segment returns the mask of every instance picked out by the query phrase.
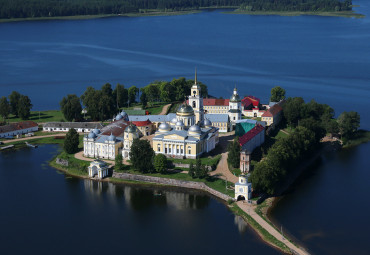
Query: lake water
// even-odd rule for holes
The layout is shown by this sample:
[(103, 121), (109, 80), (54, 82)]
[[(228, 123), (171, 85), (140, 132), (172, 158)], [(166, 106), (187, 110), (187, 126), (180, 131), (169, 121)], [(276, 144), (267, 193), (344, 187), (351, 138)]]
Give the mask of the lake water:
[(208, 85), (210, 95), (228, 97), (232, 94), (232, 90), (236, 84), (241, 95), (255, 95), (267, 103), (272, 87), (279, 85), (285, 88), (288, 96), (301, 96), (308, 100), (314, 98), (320, 102), (329, 104), (338, 112), (353, 110), (360, 112), (363, 122), (362, 127), (370, 129), (370, 118), (365, 107), (369, 105), (370, 93), (370, 2), (360, 0), (353, 3), (361, 5), (357, 11), (369, 15), (364, 19), (306, 16), (296, 17), (227, 15), (219, 11), (210, 11), (192, 15), (130, 18), (122, 17), (88, 20), (66, 21), (68, 20), (7, 23), (0, 24), (0, 95), (7, 95), (15, 89), (31, 97), (35, 110), (58, 109), (60, 100), (68, 93), (75, 93), (80, 96), (87, 86), (101, 87), (105, 83), (144, 86), (153, 80), (170, 80), (176, 77), (194, 78), (194, 67), (198, 67), (198, 79)]
[(15, 151), (0, 152), (0, 245), (1, 254), (185, 254), (224, 254), (241, 252), (251, 254), (279, 254), (278, 251), (264, 244), (252, 230), (242, 219), (233, 215), (224, 204), (202, 193), (169, 189), (160, 190), (123, 185), (96, 182), (68, 177), (47, 165), (47, 161), (55, 155), (59, 147), (55, 145), (43, 145), (36, 149), (26, 148)]
[[(267, 102), (271, 88), (279, 84), (286, 89), (288, 96), (302, 96), (306, 100), (313, 99), (331, 105), (338, 114), (343, 111), (355, 110), (361, 114), (361, 128), (370, 129), (370, 117), (368, 113), (370, 97), (370, 2), (361, 0), (353, 2), (360, 5), (356, 10), (368, 16), (363, 19), (306, 16), (298, 17), (226, 15), (217, 10), (189, 15), (165, 17), (111, 18), (90, 20), (25, 22), (0, 24), (0, 96), (7, 95), (16, 90), (31, 97), (35, 110), (58, 109), (60, 99), (68, 93), (80, 94), (89, 86), (99, 87), (105, 83), (143, 86), (154, 80), (170, 80), (175, 77), (193, 78), (194, 68), (198, 67), (198, 79), (208, 85), (210, 95), (228, 97), (236, 83), (241, 95), (252, 94)], [(26, 149), (15, 152), (0, 152), (0, 201), (2, 205), (0, 212), (0, 243), (8, 253), (22, 253), (26, 251), (81, 252), (99, 253), (109, 250), (116, 253), (130, 247), (131, 254), (163, 249), (164, 254), (175, 253), (189, 254), (192, 247), (199, 247), (199, 254), (235, 252), (243, 249), (253, 254), (272, 254), (277, 252), (264, 244), (248, 229), (241, 233), (234, 222), (234, 216), (219, 202), (201, 194), (176, 191), (164, 191), (165, 197), (154, 196), (154, 190), (106, 184), (98, 184), (67, 177), (42, 164), (54, 155), (57, 147), (43, 146), (36, 150)], [(366, 230), (370, 227), (368, 198), (370, 194), (366, 182), (369, 178), (368, 156), (370, 152), (370, 144), (339, 152), (328, 153), (303, 176), (270, 214), (277, 226), (283, 225), (284, 232), (292, 235), (314, 254), (370, 254)]]

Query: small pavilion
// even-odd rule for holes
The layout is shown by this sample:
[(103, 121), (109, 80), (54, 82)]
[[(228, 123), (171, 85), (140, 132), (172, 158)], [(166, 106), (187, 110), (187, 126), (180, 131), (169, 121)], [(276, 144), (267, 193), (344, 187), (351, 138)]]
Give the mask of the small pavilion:
[(89, 168), (88, 166), (88, 171), (89, 177), (94, 177), (96, 174), (98, 179), (102, 179), (108, 175), (108, 166), (106, 162), (99, 160), (95, 160), (91, 162)]

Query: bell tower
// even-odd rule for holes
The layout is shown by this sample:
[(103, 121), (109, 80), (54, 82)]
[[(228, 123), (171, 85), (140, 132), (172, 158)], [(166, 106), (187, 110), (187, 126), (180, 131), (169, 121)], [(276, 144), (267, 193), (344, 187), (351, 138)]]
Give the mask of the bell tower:
[(191, 88), (191, 94), (189, 97), (189, 105), (193, 108), (195, 116), (195, 122), (198, 123), (199, 121), (200, 125), (203, 121), (204, 119), (203, 98), (201, 98), (201, 89), (199, 85), (197, 83), (197, 72), (195, 68), (195, 79), (194, 84)]

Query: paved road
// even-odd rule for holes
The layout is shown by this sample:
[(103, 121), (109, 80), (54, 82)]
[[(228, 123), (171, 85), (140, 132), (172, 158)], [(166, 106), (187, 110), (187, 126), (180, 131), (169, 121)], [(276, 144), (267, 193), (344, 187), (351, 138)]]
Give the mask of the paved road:
[(242, 201), (238, 201), (237, 204), (241, 209), (249, 215), (259, 224), (267, 231), (272, 235), (278, 240), (283, 242), (286, 246), (295, 252), (295, 254), (304, 255), (309, 255), (309, 253), (304, 250), (303, 249), (298, 247), (283, 237), (280, 233), (261, 217), (254, 210), (255, 206), (249, 204)]

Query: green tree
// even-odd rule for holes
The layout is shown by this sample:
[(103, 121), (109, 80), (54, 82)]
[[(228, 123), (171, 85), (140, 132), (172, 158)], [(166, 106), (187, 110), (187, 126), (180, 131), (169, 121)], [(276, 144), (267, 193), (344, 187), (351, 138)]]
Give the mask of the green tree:
[(1, 115), (4, 121), (5, 121), (8, 116), (10, 113), (10, 105), (6, 97), (1, 97), (0, 100), (0, 117)]
[(283, 113), (285, 118), (290, 125), (295, 127), (298, 123), (298, 120), (301, 119), (303, 109), (304, 105), (304, 101), (303, 98), (299, 97), (295, 97), (293, 98), (288, 98), (283, 106)]
[(9, 95), (10, 109), (10, 113), (18, 117), (18, 106), (19, 100), (21, 96), (21, 94), (15, 91), (14, 91)]
[(191, 176), (193, 178), (195, 178), (195, 169), (193, 163), (191, 162), (190, 164), (188, 173), (190, 177)]
[(122, 170), (123, 168), (123, 158), (121, 153), (118, 153), (115, 158), (115, 164), (114, 169), (118, 171)]
[(92, 86), (88, 87), (81, 97), (81, 99), (83, 103), (87, 110), (88, 115), (90, 115), (91, 119), (96, 120), (100, 120), (100, 111), (99, 106), (101, 94), (100, 91), (96, 90), (92, 87), (90, 87)]
[(78, 97), (74, 94), (69, 94), (71, 95), (67, 95), (67, 97), (63, 97), (63, 98), (60, 103), (62, 114), (63, 112), (64, 118), (68, 121), (79, 120), (83, 117), (81, 115), (82, 109), (79, 97)]
[(134, 139), (133, 143), (132, 144), (130, 154), (130, 158), (133, 168), (143, 173), (150, 172), (154, 171), (153, 170), (153, 158), (155, 154), (151, 146), (149, 141), (147, 140)]
[(135, 86), (131, 86), (128, 90), (128, 99), (130, 106), (131, 104), (136, 102), (136, 98), (139, 92), (139, 89)]
[(195, 177), (200, 178), (200, 177), (202, 174), (202, 170), (201, 166), (202, 168), (201, 159), (199, 158), (196, 159), (195, 172)]
[(360, 116), (357, 112), (351, 111), (349, 112), (343, 112), (338, 118), (338, 124), (341, 135), (347, 138), (351, 137), (358, 129), (360, 126)]
[(166, 156), (162, 154), (156, 154), (154, 158), (154, 167), (156, 171), (160, 173), (164, 173), (167, 169), (167, 166), (168, 164)]
[(128, 90), (124, 88), (124, 85), (118, 84), (117, 84), (115, 89), (113, 92), (113, 97), (115, 98), (115, 102), (116, 102), (117, 109), (121, 108), (127, 105), (128, 97)]
[(241, 148), (238, 137), (235, 137), (233, 141), (229, 142), (227, 150), (228, 150), (228, 162), (232, 167), (237, 168), (240, 166), (240, 154)]
[(19, 99), (18, 106), (18, 115), (21, 119), (26, 120), (30, 117), (30, 113), (32, 106), (31, 101), (28, 96), (21, 95)]
[(67, 132), (67, 133), (65, 137), (64, 146), (63, 146), (66, 153), (71, 154), (78, 152), (79, 138), (79, 136), (76, 130), (72, 128)]
[(284, 89), (279, 86), (277, 86), (271, 89), (271, 93), (270, 102), (278, 102), (284, 99), (285, 99), (285, 95), (286, 93), (285, 89)]
[(147, 105), (148, 102), (146, 93), (144, 91), (141, 93), (140, 100), (142, 105), (144, 109), (148, 106)]

